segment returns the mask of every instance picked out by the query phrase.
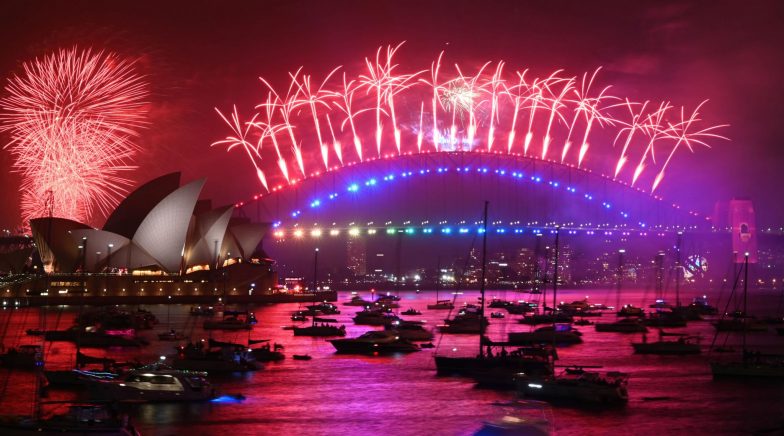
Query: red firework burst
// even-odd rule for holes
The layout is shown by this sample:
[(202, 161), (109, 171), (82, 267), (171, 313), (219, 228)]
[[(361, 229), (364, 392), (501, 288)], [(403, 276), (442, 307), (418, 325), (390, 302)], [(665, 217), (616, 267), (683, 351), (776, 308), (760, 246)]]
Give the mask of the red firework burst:
[(13, 169), (22, 175), (22, 217), (24, 221), (49, 214), (47, 191), (51, 191), (54, 201), (52, 215), (88, 223), (96, 211), (104, 214), (114, 206), (132, 182), (123, 175), (133, 168), (128, 162), (138, 149), (133, 140), (146, 122), (148, 89), (142, 77), (134, 72), (134, 62), (112, 53), (71, 48), (23, 64), (23, 72), (10, 78), (5, 88), (6, 96), (0, 99), (0, 130), (8, 132), (10, 140), (5, 146), (15, 158)]

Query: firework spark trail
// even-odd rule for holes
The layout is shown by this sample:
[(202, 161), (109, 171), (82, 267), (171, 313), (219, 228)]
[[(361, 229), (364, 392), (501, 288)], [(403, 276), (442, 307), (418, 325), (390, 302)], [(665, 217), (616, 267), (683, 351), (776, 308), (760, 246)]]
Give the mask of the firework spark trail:
[[(343, 74), (342, 81), (330, 80), (336, 70), (331, 71), (317, 88), (311, 84), (312, 78), (300, 69), (290, 75), (289, 90), (281, 99), (271, 85), (262, 79), (272, 94), (256, 110), (264, 113), (254, 125), (262, 131), (260, 144), (248, 149), (259, 169), (263, 143), (268, 137), (272, 140), (281, 177), (289, 184), (297, 182), (286, 169), (290, 155), (281, 148), (285, 130), (302, 177), (307, 178), (320, 172), (371, 159), (365, 147), (375, 142), (375, 157), (392, 157), (383, 149), (385, 140), (394, 140), (396, 154), (427, 152), (423, 148), (426, 135), (432, 130), (432, 143), (434, 151), (497, 152), (498, 130), (503, 125), (507, 154), (515, 154), (515, 141), (522, 144), (522, 154), (528, 156), (535, 135), (542, 145), (541, 155), (537, 152), (537, 158), (547, 160), (554, 140), (561, 141), (560, 162), (568, 164), (574, 159), (578, 168), (587, 161), (591, 138), (597, 129), (614, 128), (605, 135), (608, 144), (624, 143), (611, 157), (617, 179), (631, 155), (641, 159), (629, 179), (636, 184), (648, 166), (658, 171), (654, 189), (658, 186), (675, 151), (701, 133), (707, 136), (719, 126), (704, 128), (697, 116), (662, 126), (665, 109), (653, 113), (644, 103), (609, 95), (610, 86), (599, 88), (595, 83), (599, 69), (583, 75), (581, 82), (558, 71), (527, 81), (525, 69), (514, 72), (516, 85), (507, 84), (505, 64), (499, 61), (492, 70), (489, 63), (480, 66), (475, 74), (464, 75), (455, 63), (455, 73), (446, 76), (441, 69), (443, 52), (431, 63), (428, 78), (420, 77), (425, 71), (402, 74), (394, 60), (400, 45), (378, 47), (375, 58), (367, 57), (360, 75)], [(663, 166), (654, 158), (655, 149), (665, 149), (669, 155)], [(320, 155), (323, 166), (311, 169), (312, 161), (302, 158)], [(330, 130), (331, 143), (325, 143), (321, 128), (325, 122)], [(351, 141), (356, 155), (348, 156), (341, 147)], [(334, 114), (328, 113), (336, 107), (341, 113), (340, 129)], [(329, 167), (330, 149), (334, 152), (338, 162)], [(362, 125), (375, 125), (370, 134), (364, 135)], [(579, 140), (579, 149), (575, 158), (569, 157)], [(682, 136), (675, 133), (688, 124), (688, 129)], [(362, 117), (363, 112), (373, 112), (375, 117)], [(527, 126), (520, 126), (527, 115)], [(427, 120), (426, 105), (431, 113)], [(391, 126), (384, 126), (387, 117)]]
[[(566, 79), (553, 79), (550, 83), (554, 84), (558, 82), (564, 82), (563, 86), (558, 94), (553, 93), (550, 84), (547, 85), (548, 90), (551, 93), (552, 97), (550, 101), (550, 116), (548, 122), (546, 131), (543, 142), (542, 151), (542, 159), (545, 159), (548, 151), (549, 145), (552, 141), (550, 134), (553, 122), (557, 116), (563, 120), (560, 110), (565, 106), (563, 101), (569, 91), (573, 89), (574, 83), (574, 78), (570, 78)], [(554, 75), (560, 72), (559, 69)]]
[(357, 133), (354, 121), (354, 117), (363, 111), (353, 112), (353, 97), (356, 90), (354, 86), (355, 81), (353, 80), (347, 82), (345, 71), (343, 77), (343, 88), (342, 92), (338, 93), (342, 101), (336, 101), (332, 103), (346, 115), (341, 125), (341, 132), (345, 127), (346, 122), (350, 125), (354, 147), (360, 162), (363, 160), (362, 145), (359, 135)]
[(343, 165), (343, 161), (341, 145), (340, 141), (336, 139), (334, 131), (331, 120), (328, 113), (326, 114), (326, 118), (329, 129), (332, 137), (333, 149), (338, 159), (341, 167)]
[(665, 171), (671, 160), (680, 146), (685, 144), (691, 152), (694, 152), (693, 145), (701, 145), (710, 149), (710, 145), (701, 138), (710, 138), (728, 140), (730, 139), (712, 132), (728, 125), (720, 125), (712, 126), (695, 131), (691, 131), (694, 123), (700, 121), (699, 115), (699, 111), (708, 100), (705, 100), (699, 104), (687, 119), (685, 115), (685, 108), (681, 107), (680, 122), (675, 124), (668, 123), (669, 128), (665, 131), (664, 136), (677, 141), (671, 150), (666, 160), (655, 178), (651, 189), (651, 193), (655, 192), (664, 177)]
[(248, 141), (250, 129), (254, 127), (258, 114), (254, 115), (250, 121), (246, 123), (244, 129), (239, 117), (236, 105), (234, 105), (230, 120), (219, 110), (216, 107), (215, 110), (232, 131), (233, 135), (214, 142), (210, 146), (223, 145), (227, 145), (227, 150), (229, 151), (236, 147), (241, 146), (248, 156), (255, 168), (257, 177), (265, 189), (269, 192), (269, 189), (265, 175), (259, 164), (261, 163), (260, 144), (254, 145)]
[(491, 112), (490, 112), (487, 141), (487, 150), (491, 152), (494, 140), (495, 127), (493, 123), (497, 121), (499, 89), (504, 87), (504, 83), (502, 79), (502, 71), (504, 66), (504, 62), (498, 62), (495, 73), (484, 87), (489, 88)]
[(71, 48), (23, 64), (21, 73), (10, 78), (5, 86), (6, 96), (0, 99), (0, 130), (8, 133), (11, 139), (5, 146), (14, 157), (13, 170), (21, 174), (22, 218), (26, 222), (33, 218), (48, 215), (49, 209), (44, 200), (50, 190), (55, 200), (52, 210), (53, 215), (89, 223), (96, 211), (105, 214), (115, 205), (132, 182), (122, 175), (136, 167), (126, 164), (138, 150), (133, 140), (146, 124), (148, 85), (134, 71), (135, 63), (111, 53)]
[[(616, 136), (614, 144), (624, 132), (628, 132), (619, 158), (616, 165), (614, 177), (617, 177), (627, 160), (627, 151), (630, 145), (635, 132), (640, 131), (644, 129), (643, 119), (645, 111), (649, 102), (647, 100), (641, 104), (640, 103), (630, 102), (627, 98), (625, 106), (626, 106), (629, 112), (630, 118), (629, 122), (624, 123), (627, 127), (620, 130)], [(639, 112), (635, 112), (633, 107), (639, 105), (640, 107)]]
[(530, 107), (528, 129), (524, 141), (523, 147), (524, 151), (523, 155), (527, 155), (533, 136), (533, 124), (536, 112), (539, 107), (544, 105), (544, 97), (543, 93), (544, 89), (541, 83), (537, 77), (530, 86), (531, 94), (525, 99), (530, 101)]
[(277, 157), (277, 163), (279, 168), (287, 183), (291, 183), (287, 163), (281, 152), (277, 137), (277, 133), (287, 128), (285, 124), (274, 124), (274, 120), (276, 111), (280, 106), (280, 98), (273, 92), (269, 92), (267, 98), (266, 102), (256, 106), (256, 109), (263, 107), (266, 120), (264, 123), (256, 123), (257, 127), (262, 130), (262, 136), (260, 143), (267, 137), (271, 138)]
[(417, 133), (417, 149), (418, 153), (421, 152), (422, 145), (423, 139), (423, 129), (424, 107), (424, 100), (421, 104), (420, 112), (419, 129)]
[(647, 158), (650, 155), (652, 161), (655, 163), (655, 150), (654, 146), (656, 141), (662, 138), (666, 130), (663, 126), (663, 120), (665, 115), (672, 107), (669, 102), (664, 102), (659, 105), (659, 109), (653, 113), (647, 115), (643, 128), (646, 133), (650, 138), (647, 145), (635, 170), (631, 183), (633, 187), (639, 177), (643, 172)]
[[(519, 113), (524, 96), (523, 93), (528, 93), (527, 84), (525, 81), (525, 75), (528, 70), (525, 70), (521, 73), (517, 71), (518, 79), (518, 84), (514, 87), (505, 89), (505, 94), (514, 102), (513, 117), (508, 135), (507, 154), (512, 152), (514, 142), (516, 125)], [(513, 88), (516, 92), (513, 96), (512, 92)]]
[(319, 87), (314, 91), (311, 82), (311, 75), (302, 75), (302, 82), (297, 82), (298, 92), (304, 97), (295, 101), (291, 109), (295, 109), (301, 106), (307, 105), (310, 109), (314, 126), (316, 132), (321, 153), (325, 169), (329, 170), (328, 159), (328, 147), (323, 141), (318, 116), (317, 106), (320, 105), (330, 109), (330, 105), (326, 100), (335, 96), (335, 93), (325, 90), (324, 88), (330, 77), (341, 67), (337, 67), (329, 73)]

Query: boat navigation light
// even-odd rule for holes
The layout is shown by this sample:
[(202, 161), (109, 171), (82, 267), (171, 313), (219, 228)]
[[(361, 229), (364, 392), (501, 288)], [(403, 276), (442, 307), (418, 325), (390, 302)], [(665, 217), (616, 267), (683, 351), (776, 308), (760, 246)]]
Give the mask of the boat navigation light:
[(160, 357), (161, 362), (162, 361), (166, 360), (166, 356), (162, 355)]
[(530, 383), (529, 382), (528, 387), (539, 389), (543, 388), (541, 384)]

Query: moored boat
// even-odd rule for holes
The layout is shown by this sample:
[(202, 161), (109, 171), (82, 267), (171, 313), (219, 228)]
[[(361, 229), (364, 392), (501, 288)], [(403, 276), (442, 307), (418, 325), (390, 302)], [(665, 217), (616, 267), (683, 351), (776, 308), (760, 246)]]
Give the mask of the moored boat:
[(407, 340), (403, 339), (391, 332), (383, 331), (369, 331), (356, 338), (342, 339), (334, 339), (329, 341), (335, 348), (338, 353), (353, 354), (374, 354), (397, 353), (406, 353), (419, 351), (419, 347)]

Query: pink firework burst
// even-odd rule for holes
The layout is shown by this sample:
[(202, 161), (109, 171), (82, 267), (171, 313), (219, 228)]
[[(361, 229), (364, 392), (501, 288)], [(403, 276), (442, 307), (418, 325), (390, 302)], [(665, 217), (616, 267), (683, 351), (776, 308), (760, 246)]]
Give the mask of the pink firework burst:
[(48, 191), (53, 198), (52, 215), (89, 223), (97, 211), (105, 215), (119, 200), (132, 182), (124, 175), (134, 167), (129, 164), (137, 149), (134, 139), (146, 124), (148, 89), (143, 77), (134, 72), (134, 62), (112, 53), (71, 48), (23, 64), (23, 72), (10, 78), (5, 87), (6, 95), (0, 99), (0, 130), (7, 132), (11, 139), (5, 146), (14, 156), (13, 170), (22, 175), (22, 217), (24, 221), (49, 214)]

